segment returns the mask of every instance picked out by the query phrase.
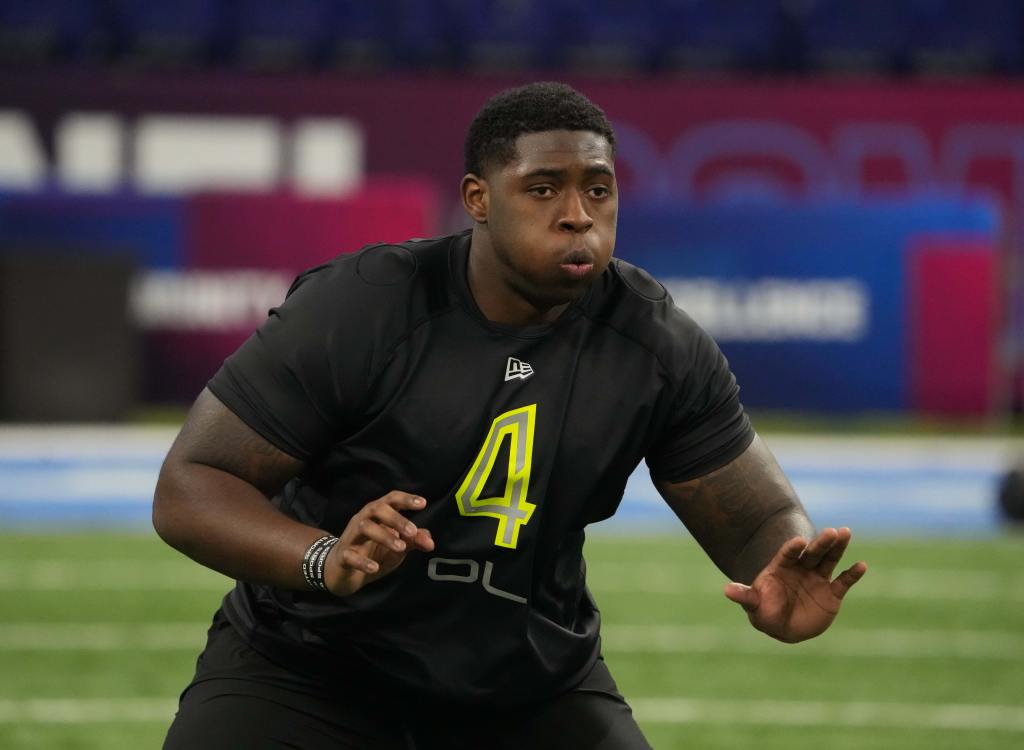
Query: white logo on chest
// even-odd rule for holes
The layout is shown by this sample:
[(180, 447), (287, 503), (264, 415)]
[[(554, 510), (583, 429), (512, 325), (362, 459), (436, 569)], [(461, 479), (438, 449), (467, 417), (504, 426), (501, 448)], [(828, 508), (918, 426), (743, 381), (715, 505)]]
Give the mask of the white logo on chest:
[(504, 381), (507, 382), (513, 379), (520, 379), (524, 380), (529, 377), (534, 373), (532, 366), (524, 361), (517, 359), (513, 357), (509, 357), (506, 366)]

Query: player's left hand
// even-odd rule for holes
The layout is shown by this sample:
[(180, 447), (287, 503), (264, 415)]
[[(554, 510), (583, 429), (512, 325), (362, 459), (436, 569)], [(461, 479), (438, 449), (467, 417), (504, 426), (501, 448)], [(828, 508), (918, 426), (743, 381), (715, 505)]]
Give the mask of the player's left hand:
[(734, 582), (725, 585), (725, 596), (744, 607), (752, 626), (780, 641), (795, 643), (818, 635), (828, 628), (838, 613), (843, 598), (849, 590), (867, 572), (867, 565), (861, 560), (832, 580), (831, 576), (851, 538), (850, 528), (838, 528), (825, 528), (810, 544), (803, 537), (795, 537), (784, 543), (774, 557), (749, 586)]

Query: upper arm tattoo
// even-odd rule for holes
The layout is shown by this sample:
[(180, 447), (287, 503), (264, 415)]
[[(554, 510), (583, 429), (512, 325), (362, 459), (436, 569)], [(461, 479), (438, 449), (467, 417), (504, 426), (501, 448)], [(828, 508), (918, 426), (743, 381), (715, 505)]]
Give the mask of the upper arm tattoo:
[(812, 527), (795, 492), (773, 456), (759, 436), (758, 435), (744, 453), (728, 464), (702, 477), (678, 483), (663, 481), (656, 482), (657, 489), (672, 509), (718, 566), (729, 575), (737, 573), (737, 559), (750, 552), (760, 568), (764, 551), (749, 549), (756, 535), (771, 521), (786, 517), (777, 533), (761, 541), (772, 555), (780, 543), (793, 535), (810, 533)]
[(253, 485), (269, 498), (277, 494), (287, 481), (299, 473), (304, 465), (302, 461), (278, 449), (253, 430), (218, 400), (208, 389), (204, 389), (193, 406), (172, 448), (168, 457), (216, 468), (236, 476)]

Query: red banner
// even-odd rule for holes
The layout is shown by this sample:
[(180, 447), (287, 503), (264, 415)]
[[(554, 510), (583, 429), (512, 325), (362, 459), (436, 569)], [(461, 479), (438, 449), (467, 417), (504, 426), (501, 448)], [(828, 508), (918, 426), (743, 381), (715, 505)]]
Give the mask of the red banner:
[(909, 255), (909, 292), (910, 348), (909, 369), (912, 406), (922, 413), (971, 415), (991, 413), (994, 401), (996, 351), (995, 344), (1000, 311), (996, 299), (998, 256), (984, 241), (947, 239), (920, 241)]
[(199, 195), (188, 201), (188, 236), (185, 249), (184, 265), (194, 268), (255, 268), (286, 269), (294, 273), (324, 262), (342, 252), (354, 251), (364, 245), (386, 241), (395, 242), (435, 232), (438, 224), (437, 193), (430, 182), (408, 180), (372, 181), (362, 190), (343, 200), (301, 198), (287, 194), (236, 194), (214, 193)]
[(305, 269), (370, 243), (403, 240), (413, 236), (428, 236), (436, 230), (436, 192), (431, 185), (407, 180), (375, 185), (344, 200), (312, 200), (285, 194), (203, 194), (187, 200), (185, 215), (187, 230), (182, 269), (148, 275), (136, 291), (136, 311), (146, 329), (146, 399), (153, 401), (178, 401), (193, 398), (230, 353), (264, 320), (268, 309), (281, 302), (294, 276)]

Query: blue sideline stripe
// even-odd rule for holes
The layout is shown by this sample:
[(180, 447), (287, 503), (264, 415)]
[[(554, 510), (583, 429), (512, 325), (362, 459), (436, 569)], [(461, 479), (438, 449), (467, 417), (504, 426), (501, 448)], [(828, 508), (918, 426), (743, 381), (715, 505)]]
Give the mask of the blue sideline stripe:
[(50, 471), (66, 471), (87, 469), (91, 470), (102, 469), (151, 469), (156, 472), (162, 463), (163, 455), (156, 457), (131, 457), (61, 458), (36, 458), (24, 459), (0, 458), (0, 478), (5, 472)]
[[(983, 535), (999, 532), (999, 523), (995, 507), (996, 489), (1002, 473), (993, 468), (920, 465), (824, 468), (818, 465), (800, 465), (801, 461), (784, 461), (787, 473), (818, 526), (840, 524), (877, 534), (936, 534)], [(152, 493), (163, 454), (87, 457), (70, 455), (34, 458), (0, 458), (0, 527), (55, 526), (61, 527), (148, 526)], [(618, 514), (599, 528), (617, 531), (642, 527), (679, 528), (678, 522), (651, 485), (643, 464), (630, 480)]]
[(125, 503), (105, 503), (92, 501), (74, 505), (65, 502), (51, 503), (34, 501), (30, 504), (0, 504), (0, 528), (21, 529), (44, 527), (48, 529), (73, 529), (90, 528), (101, 529), (128, 527), (149, 527), (151, 520), (151, 502)]
[[(876, 467), (857, 469), (837, 468), (805, 467), (789, 462), (784, 467), (790, 479), (800, 478), (841, 482), (888, 481), (901, 481), (942, 480), (946, 481), (991, 480), (995, 476), (992, 471), (981, 468), (962, 468), (944, 466)], [(0, 482), (18, 477), (6, 477), (7, 473), (16, 474), (22, 472), (44, 471), (53, 472), (81, 470), (130, 470), (150, 469), (157, 472), (163, 460), (163, 455), (156, 457), (100, 457), (94, 458), (18, 459), (0, 458)], [(642, 464), (639, 471), (645, 471)]]

